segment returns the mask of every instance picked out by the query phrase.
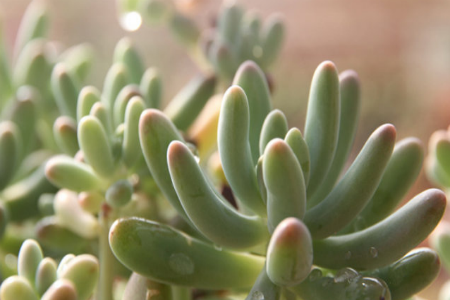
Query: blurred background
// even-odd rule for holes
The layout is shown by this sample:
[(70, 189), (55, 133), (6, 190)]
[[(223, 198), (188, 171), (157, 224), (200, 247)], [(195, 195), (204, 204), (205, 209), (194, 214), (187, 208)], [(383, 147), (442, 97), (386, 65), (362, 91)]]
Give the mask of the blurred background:
[[(290, 122), (290, 126), (303, 127), (310, 82), (315, 69), (323, 60), (332, 60), (341, 72), (351, 68), (359, 74), (362, 85), (362, 100), (361, 115), (353, 155), (357, 153), (371, 132), (383, 123), (393, 123), (398, 131), (398, 140), (408, 136), (415, 136), (421, 139), (426, 147), (429, 137), (434, 130), (447, 128), (450, 122), (450, 1), (386, 0), (369, 1), (353, 0), (283, 0), (273, 1), (251, 0), (237, 0), (247, 9), (255, 9), (263, 18), (277, 11), (284, 16), (287, 30), (282, 52), (277, 61), (270, 70), (275, 83), (274, 106), (284, 111)], [(88, 83), (102, 88), (103, 79), (112, 62), (113, 50), (118, 40), (124, 36), (130, 36), (144, 58), (146, 66), (155, 66), (161, 71), (164, 87), (164, 99), (166, 103), (199, 71), (183, 49), (172, 37), (166, 27), (151, 27), (145, 24), (136, 32), (126, 32), (118, 24), (115, 0), (81, 0), (73, 1), (47, 0), (51, 10), (50, 38), (62, 42), (64, 48), (86, 42), (92, 45), (95, 51), (95, 62)], [(0, 13), (8, 51), (11, 52), (20, 19), (30, 0), (0, 0)], [(220, 0), (177, 0), (185, 13), (195, 18), (200, 27), (205, 28), (212, 25), (221, 5)], [(409, 197), (431, 186), (422, 174)], [(436, 299), (437, 288), (431, 287), (422, 294), (429, 299)]]

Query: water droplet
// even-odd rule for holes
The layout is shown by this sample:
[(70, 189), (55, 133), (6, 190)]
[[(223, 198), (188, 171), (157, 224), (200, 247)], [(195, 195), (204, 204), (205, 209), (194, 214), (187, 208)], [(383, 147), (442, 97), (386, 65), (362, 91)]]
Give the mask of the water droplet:
[(142, 23), (142, 19), (141, 15), (137, 12), (133, 11), (134, 12), (128, 12), (123, 14), (120, 18), (120, 24), (122, 28), (128, 31), (135, 31), (139, 29), (141, 27)]
[(350, 268), (346, 268), (339, 270), (336, 274), (333, 281), (336, 283), (344, 283), (342, 282), (350, 283), (356, 278), (357, 278), (360, 276), (358, 272)]
[(362, 289), (360, 295), (365, 297), (360, 299), (364, 299), (367, 297), (370, 299), (383, 299), (386, 295), (387, 292), (388, 294), (388, 288), (386, 284), (384, 282), (377, 279), (376, 278), (364, 277), (361, 282), (362, 286)]
[(222, 247), (218, 245), (214, 244), (214, 248), (219, 251), (222, 251)]
[(197, 147), (194, 144), (190, 143), (186, 143), (186, 145), (193, 155), (196, 162), (199, 163), (200, 161), (200, 159)]
[(189, 275), (193, 273), (194, 271), (194, 264), (192, 260), (186, 255), (182, 253), (175, 253), (170, 256), (169, 261), (169, 265), (172, 270), (181, 275)]
[(345, 259), (348, 260), (351, 258), (352, 254), (350, 251), (346, 251), (348, 252), (345, 254)]
[(314, 281), (322, 277), (322, 271), (319, 269), (314, 269), (310, 272), (309, 279), (310, 281)]
[(378, 251), (375, 247), (371, 247), (370, 250), (370, 254), (373, 258), (377, 258), (378, 256)]
[(251, 294), (250, 299), (253, 300), (264, 300), (265, 298), (264, 299), (264, 294), (260, 291), (253, 291)]

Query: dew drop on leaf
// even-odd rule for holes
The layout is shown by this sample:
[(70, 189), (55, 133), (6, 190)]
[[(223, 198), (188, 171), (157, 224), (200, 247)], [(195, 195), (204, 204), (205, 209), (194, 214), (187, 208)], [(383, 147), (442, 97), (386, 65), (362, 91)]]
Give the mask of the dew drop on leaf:
[(169, 265), (172, 270), (181, 275), (189, 275), (193, 273), (195, 268), (193, 261), (186, 255), (182, 253), (175, 253), (170, 256), (169, 261)]

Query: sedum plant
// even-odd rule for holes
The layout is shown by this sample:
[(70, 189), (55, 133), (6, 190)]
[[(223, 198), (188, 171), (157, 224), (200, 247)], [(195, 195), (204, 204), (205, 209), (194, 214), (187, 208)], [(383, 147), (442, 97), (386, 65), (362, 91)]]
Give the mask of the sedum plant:
[(17, 275), (7, 278), (2, 284), (0, 290), (0, 297), (3, 299), (39, 299), (38, 294), (43, 300), (64, 299), (68, 300), (83, 299), (88, 299), (95, 287), (97, 280), (99, 268), (97, 258), (89, 254), (77, 255), (69, 254), (63, 257), (58, 265), (53, 258), (43, 256), (42, 250), (36, 241), (29, 239), (22, 244), (18, 257)]
[(186, 15), (177, 1), (155, 0), (117, 0), (120, 22), (125, 29), (132, 30), (138, 29), (142, 21), (154, 26), (166, 26), (177, 41), (183, 46), (200, 68), (206, 71), (212, 71), (229, 84), (240, 64), (247, 60), (255, 61), (265, 72), (273, 63), (279, 54), (285, 33), (284, 22), (279, 14), (271, 14), (264, 22), (255, 11), (246, 11), (239, 5), (232, 1), (225, 1), (212, 28), (201, 30), (193, 18)]
[[(436, 253), (429, 249), (410, 250), (419, 244), (434, 228), (442, 216), (446, 203), (444, 193), (434, 189), (420, 193), (399, 210), (393, 211), (419, 173), (423, 158), (423, 151), (418, 140), (410, 137), (395, 144), (395, 128), (389, 124), (379, 127), (370, 137), (348, 170), (338, 179), (348, 155), (355, 132), (359, 99), (359, 83), (355, 73), (348, 70), (339, 76), (333, 63), (325, 62), (318, 67), (312, 81), (304, 135), (296, 128), (290, 129), (282, 112), (271, 108), (267, 83), (261, 70), (253, 62), (245, 62), (239, 69), (230, 88), (223, 97), (217, 131), (218, 150), (224, 175), (223, 183), (230, 186), (236, 201), (231, 204), (218, 192), (192, 151), (169, 118), (156, 109), (145, 110), (140, 117), (139, 132), (142, 150), (151, 174), (165, 196), (193, 231), (190, 235), (161, 223), (134, 217), (117, 220), (111, 227), (109, 238), (111, 249), (120, 261), (139, 275), (159, 283), (205, 289), (231, 290), (227, 297), (240, 297), (238, 292), (249, 288), (247, 299), (277, 299), (281, 297), (312, 299), (406, 299), (422, 289), (435, 278), (439, 269), (439, 260)], [(142, 289), (148, 291), (148, 281), (141, 280)]]
[[(344, 71), (339, 75), (335, 65), (327, 60), (319, 65), (313, 77), (303, 133), (297, 128), (290, 128), (283, 112), (273, 108), (267, 77), (264, 72), (277, 55), (282, 40), (283, 24), (274, 17), (260, 33), (260, 19), (235, 5), (224, 6), (215, 33), (208, 35), (202, 52), (200, 35), (192, 23), (166, 2), (154, 1), (119, 2), (128, 13), (144, 8), (149, 20), (167, 22), (207, 72), (193, 79), (163, 108), (163, 82), (157, 70), (146, 66), (130, 39), (124, 38), (118, 42), (102, 88), (84, 84), (91, 61), (88, 48), (80, 46), (61, 54), (42, 38), (47, 22), (46, 10), (35, 3), (31, 5), (21, 25), (15, 63), (18, 81), (9, 72), (0, 72), (4, 105), (4, 123), (0, 124), (0, 176), (4, 209), (2, 224), (7, 229), (1, 244), (4, 257), (10, 259), (18, 242), (23, 242), (17, 257), (17, 266), (0, 286), (1, 300), (116, 299), (132, 300), (151, 299), (188, 299), (311, 300), (331, 299), (344, 300), (407, 299), (428, 285), (438, 274), (440, 262), (435, 251), (425, 248), (414, 249), (434, 228), (442, 217), (446, 202), (444, 193), (436, 189), (425, 190), (396, 211), (398, 205), (418, 175), (424, 158), (421, 143), (413, 137), (397, 142), (394, 125), (385, 124), (375, 130), (349, 168), (345, 169), (356, 131), (360, 101), (359, 79), (354, 71)], [(36, 113), (15, 114), (23, 103), (14, 93), (34, 96)], [(11, 186), (27, 191), (25, 200), (10, 200), (6, 195)], [(26, 178), (35, 169), (44, 188)], [(24, 135), (36, 140), (18, 152), (19, 146), (31, 143)], [(1, 60), (5, 71), (9, 63), (4, 54)], [(127, 284), (121, 289), (117, 279), (122, 278)]]
[[(426, 173), (428, 178), (431, 182), (444, 190), (447, 195), (448, 195), (450, 185), (449, 176), (449, 166), (448, 159), (450, 156), (449, 148), (450, 142), (450, 136), (447, 130), (438, 130), (431, 135), (429, 142), (429, 153), (426, 162)], [(450, 225), (446, 222), (442, 222), (437, 230), (433, 234), (431, 240), (433, 248), (438, 252), (440, 256), (446, 271), (448, 273), (450, 269), (450, 242)], [(439, 295), (439, 300), (450, 299), (450, 283), (446, 282), (441, 289)]]

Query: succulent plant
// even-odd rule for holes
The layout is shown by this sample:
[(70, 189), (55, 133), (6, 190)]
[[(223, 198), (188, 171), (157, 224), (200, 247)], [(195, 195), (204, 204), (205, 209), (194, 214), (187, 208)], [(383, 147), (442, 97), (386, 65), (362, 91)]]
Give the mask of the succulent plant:
[(145, 110), (140, 117), (140, 138), (142, 150), (151, 174), (163, 193), (181, 216), (195, 230), (190, 236), (162, 223), (132, 217), (118, 220), (112, 225), (109, 238), (111, 247), (118, 260), (140, 275), (161, 283), (207, 289), (239, 289), (252, 287), (246, 299), (278, 299), (282, 293), (293, 293), (305, 299), (407, 299), (434, 279), (439, 269), (439, 260), (436, 253), (428, 249), (409, 251), (420, 243), (434, 228), (441, 218), (446, 204), (445, 196), (441, 191), (433, 189), (421, 193), (398, 210), (393, 212), (417, 176), (423, 159), (423, 151), (418, 139), (408, 138), (395, 144), (395, 128), (388, 123), (375, 130), (342, 178), (338, 178), (348, 156), (355, 132), (359, 99), (359, 85), (355, 72), (345, 71), (339, 77), (333, 62), (324, 62), (318, 67), (312, 81), (304, 138), (297, 128), (289, 129), (282, 111), (271, 109), (267, 83), (261, 70), (253, 62), (245, 62), (238, 71), (232, 86), (224, 93), (218, 124), (218, 150), (225, 178), (238, 202), (238, 210), (225, 200), (215, 188), (204, 171), (170, 119), (156, 109)]
[[(20, 241), (16, 276), (7, 274), (0, 288), (1, 300), (116, 299), (188, 299), (310, 300), (333, 299), (341, 300), (404, 299), (412, 296), (430, 283), (439, 272), (439, 258), (433, 250), (415, 247), (428, 236), (442, 217), (446, 202), (444, 193), (436, 189), (425, 190), (396, 211), (398, 205), (418, 175), (424, 158), (421, 143), (413, 137), (397, 142), (394, 125), (385, 124), (375, 130), (348, 169), (344, 170), (355, 138), (360, 101), (359, 79), (354, 71), (339, 72), (331, 61), (321, 63), (313, 76), (304, 130), (290, 128), (283, 111), (272, 108), (270, 89), (265, 71), (276, 57), (283, 38), (283, 24), (276, 18), (267, 21), (267, 28), (260, 33), (260, 19), (235, 5), (223, 6), (216, 32), (208, 37), (206, 51), (202, 54), (200, 31), (166, 1), (119, 1), (122, 12), (138, 12), (150, 21), (166, 22), (191, 53), (207, 71), (195, 77), (162, 109), (163, 83), (158, 71), (147, 67), (130, 39), (121, 39), (115, 48), (113, 62), (105, 77), (102, 89), (84, 83), (92, 59), (86, 46), (78, 46), (59, 55), (43, 38), (48, 19), (44, 9), (33, 2), (24, 18), (17, 43), (14, 77), (7, 71), (8, 61), (5, 55), (0, 57), (0, 74), (2, 112), (0, 127), (0, 181), (2, 205), (0, 222), (7, 231), (1, 243), (1, 254), (9, 260)], [(121, 293), (116, 278), (125, 278), (126, 286)]]
[[(429, 153), (425, 163), (427, 177), (431, 182), (445, 191), (448, 196), (450, 184), (449, 178), (450, 178), (448, 158), (450, 157), (450, 152), (448, 151), (450, 143), (450, 136), (447, 130), (438, 130), (431, 135), (429, 142)], [(450, 226), (448, 222), (441, 222), (437, 230), (433, 234), (431, 238), (431, 243), (434, 249), (438, 252), (447, 273), (450, 272), (450, 243)], [(450, 297), (449, 281), (440, 289), (439, 300), (449, 299)]]
[(247, 60), (255, 61), (265, 72), (273, 63), (279, 54), (284, 38), (285, 31), (283, 19), (279, 14), (272, 14), (263, 22), (260, 16), (254, 11), (246, 11), (239, 5), (231, 1), (224, 1), (223, 6), (216, 19), (212, 28), (201, 30), (196, 23), (194, 19), (186, 15), (175, 1), (155, 0), (117, 0), (120, 22), (125, 29), (132, 30), (138, 29), (143, 21), (152, 25), (163, 25), (168, 27), (174, 37), (187, 51), (200, 68), (206, 71), (213, 70), (217, 76), (227, 81), (231, 80), (241, 63)]

